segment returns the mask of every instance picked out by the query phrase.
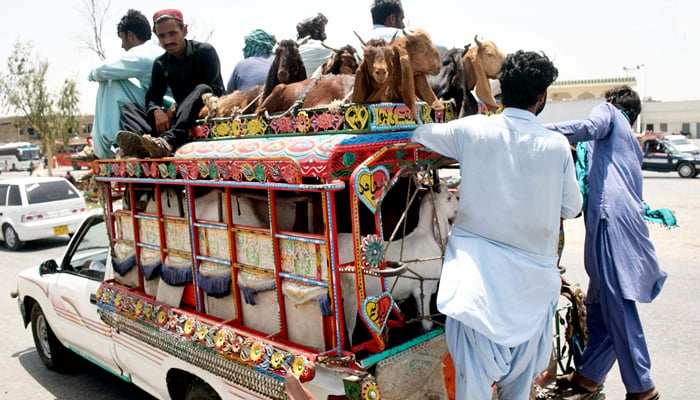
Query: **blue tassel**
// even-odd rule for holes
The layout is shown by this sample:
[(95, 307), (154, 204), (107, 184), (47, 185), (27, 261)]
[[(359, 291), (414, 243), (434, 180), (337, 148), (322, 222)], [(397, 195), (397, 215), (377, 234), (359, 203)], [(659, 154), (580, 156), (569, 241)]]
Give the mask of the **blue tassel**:
[(142, 274), (144, 279), (149, 281), (156, 277), (158, 273), (159, 274), (162, 264), (159, 260), (157, 262), (151, 265), (141, 265), (140, 268)]
[(160, 273), (161, 279), (168, 284), (172, 286), (181, 286), (187, 283), (193, 283), (192, 265), (175, 267), (169, 266), (165, 262), (160, 269)]
[(223, 298), (231, 293), (232, 279), (231, 271), (227, 270), (225, 274), (203, 274), (200, 272), (197, 273), (197, 278), (198, 286), (210, 296), (216, 298)]
[(322, 314), (323, 317), (328, 317), (332, 316), (330, 304), (330, 298), (327, 294), (316, 300), (319, 304)]
[(114, 271), (118, 273), (123, 276), (127, 274), (136, 264), (136, 258), (134, 253), (121, 261), (115, 258), (112, 259), (112, 264)]
[(238, 285), (244, 297), (246, 303), (250, 305), (256, 305), (255, 299), (255, 295), (260, 292), (264, 292), (265, 291), (275, 289), (276, 285), (273, 283), (270, 285), (259, 287), (253, 288), (242, 286), (239, 281)]

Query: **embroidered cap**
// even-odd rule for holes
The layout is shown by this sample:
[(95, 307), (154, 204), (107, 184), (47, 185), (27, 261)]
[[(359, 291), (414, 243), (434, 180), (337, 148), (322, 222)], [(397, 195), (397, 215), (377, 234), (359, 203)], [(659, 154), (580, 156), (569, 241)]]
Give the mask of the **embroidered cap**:
[(153, 15), (153, 22), (157, 24), (159, 20), (166, 18), (171, 18), (176, 19), (182, 22), (184, 21), (183, 17), (182, 12), (176, 9), (165, 9), (155, 12)]

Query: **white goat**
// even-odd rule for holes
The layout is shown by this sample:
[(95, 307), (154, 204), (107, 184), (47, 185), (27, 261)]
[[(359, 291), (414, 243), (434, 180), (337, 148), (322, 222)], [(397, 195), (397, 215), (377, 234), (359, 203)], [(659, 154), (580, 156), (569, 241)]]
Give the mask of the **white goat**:
[[(422, 318), (430, 315), (430, 298), (437, 288), (442, 266), (442, 257), (451, 223), (456, 215), (458, 207), (458, 201), (455, 195), (449, 191), (446, 185), (442, 184), (434, 192), (425, 194), (421, 201), (420, 206), (418, 226), (402, 239), (385, 243), (385, 260), (390, 261), (401, 261), (407, 264), (407, 270), (402, 276), (386, 278), (386, 286), (395, 301), (402, 301), (411, 296), (415, 298), (421, 310)], [(354, 273), (342, 273), (341, 279), (345, 320), (348, 336), (352, 342), (358, 310), (356, 293), (356, 279)], [(352, 233), (340, 233), (338, 239), (339, 263), (347, 263), (353, 261), (354, 253)], [(381, 292), (381, 282), (377, 277), (365, 275), (365, 288), (367, 296), (378, 296)], [(421, 321), (424, 331), (432, 329), (432, 321), (425, 318)], [(420, 259), (428, 259), (428, 261), (416, 261)]]

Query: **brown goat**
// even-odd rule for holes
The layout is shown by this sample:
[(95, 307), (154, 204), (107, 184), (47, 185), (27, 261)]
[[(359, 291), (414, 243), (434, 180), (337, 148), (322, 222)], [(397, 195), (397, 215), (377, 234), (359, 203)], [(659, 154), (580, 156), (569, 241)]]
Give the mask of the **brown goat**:
[(392, 101), (401, 101), (407, 105), (411, 111), (412, 118), (419, 120), (415, 107), (416, 95), (425, 102), (434, 110), (443, 110), (444, 106), (439, 100), (433, 91), (426, 76), (440, 73), (441, 63), (439, 52), (432, 42), (428, 33), (420, 28), (411, 33), (404, 31), (404, 35), (392, 43), (394, 54), (393, 60), (398, 72), (393, 74), (393, 80), (392, 84), (394, 91)]
[(467, 91), (474, 90), (478, 98), (487, 105), (488, 109), (493, 112), (497, 110), (498, 106), (492, 92), (489, 79), (496, 79), (506, 56), (499, 49), (494, 42), (490, 41), (480, 42), (475, 35), (476, 47), (469, 48), (463, 57), (466, 85)]
[(366, 43), (362, 42), (364, 57), (362, 62), (356, 72), (355, 84), (352, 96), (352, 103), (375, 103), (391, 101), (391, 77), (394, 72), (393, 55), (393, 50), (387, 42), (383, 39), (371, 39)]
[(204, 105), (199, 114), (199, 118), (213, 118), (233, 117), (240, 115), (253, 113), (257, 109), (264, 85), (257, 85), (245, 90), (237, 90), (229, 94), (218, 97), (208, 94), (203, 94)]
[(348, 95), (352, 90), (355, 82), (355, 75), (341, 74), (343, 75), (324, 75), (318, 78), (310, 78), (303, 81), (287, 84), (280, 84), (275, 87), (271, 93), (261, 104), (256, 111), (257, 114), (272, 113), (289, 110), (293, 108), (315, 108), (329, 105), (331, 102), (339, 100), (345, 102)]

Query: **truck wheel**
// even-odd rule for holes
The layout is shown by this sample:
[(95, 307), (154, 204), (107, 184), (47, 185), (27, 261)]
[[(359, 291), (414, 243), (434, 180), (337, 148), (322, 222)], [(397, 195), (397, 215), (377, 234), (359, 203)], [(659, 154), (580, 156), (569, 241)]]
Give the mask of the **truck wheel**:
[(61, 344), (54, 334), (40, 306), (36, 304), (32, 307), (31, 316), (32, 333), (36, 350), (42, 362), (48, 369), (59, 372), (63, 372), (67, 371), (70, 364), (72, 363), (73, 353)]
[(220, 396), (216, 392), (213, 388), (201, 380), (196, 378), (188, 387), (185, 395), (184, 400), (221, 400)]
[(678, 170), (677, 170), (680, 177), (685, 178), (692, 178), (696, 176), (696, 170), (693, 164), (689, 163), (683, 163), (679, 165)]
[(9, 249), (15, 251), (22, 247), (24, 243), (20, 240), (15, 230), (11, 225), (8, 224), (3, 227), (3, 232), (5, 244)]

